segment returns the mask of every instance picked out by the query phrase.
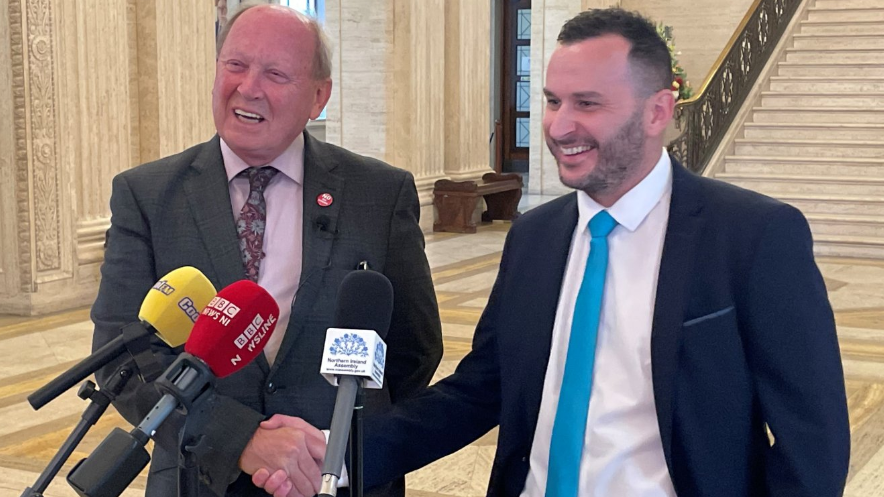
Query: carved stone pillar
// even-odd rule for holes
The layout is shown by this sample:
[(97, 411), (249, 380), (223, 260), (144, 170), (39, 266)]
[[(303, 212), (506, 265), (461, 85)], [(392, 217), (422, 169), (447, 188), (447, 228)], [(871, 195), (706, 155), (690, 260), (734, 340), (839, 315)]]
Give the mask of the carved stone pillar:
[(60, 118), (59, 85), (55, 67), (58, 62), (59, 40), (55, 27), (59, 17), (58, 6), (49, 0), (10, 1), (4, 5), (3, 26), (0, 30), (4, 35), (1, 66), (8, 67), (9, 86), (4, 86), (3, 105), (11, 110), (0, 126), (4, 147), (3, 228), (4, 276), (3, 301), (8, 302), (7, 307), (18, 312), (27, 312), (33, 299), (26, 298), (41, 289), (63, 286), (73, 277), (75, 266), (72, 248), (71, 175), (63, 167), (61, 138), (63, 134)]
[(0, 0), (0, 87), (0, 172), (0, 287), (0, 313), (39, 314), (89, 304), (94, 299), (103, 252), (104, 233), (109, 224), (109, 201), (112, 177), (126, 168), (179, 150), (212, 136), (210, 97), (213, 62), (214, 7), (208, 2), (180, 2), (172, 0), (122, 0), (114, 2), (70, 2), (66, 0)]

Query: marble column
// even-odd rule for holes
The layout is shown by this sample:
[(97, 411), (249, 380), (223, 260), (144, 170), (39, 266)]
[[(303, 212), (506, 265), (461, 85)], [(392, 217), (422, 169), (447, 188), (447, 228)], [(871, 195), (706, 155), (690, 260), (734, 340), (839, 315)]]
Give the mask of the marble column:
[(434, 182), (441, 178), (475, 179), (490, 170), (488, 144), (491, 117), (488, 102), (490, 91), (490, 7), (470, 0), (388, 0), (373, 2), (358, 0), (328, 0), (326, 4), (326, 27), (334, 46), (332, 61), (335, 85), (327, 111), (326, 140), (356, 152), (381, 159), (414, 173), (422, 208), (421, 225), (429, 230), (433, 222), (432, 191)]
[(456, 181), (476, 179), (490, 170), (494, 166), (488, 162), (491, 155), (490, 135), (493, 129), (491, 124), (489, 100), (491, 93), (491, 48), (490, 43), (491, 9), (487, 2), (471, 0), (446, 0), (445, 5), (445, 126), (445, 175)]
[(446, 69), (445, 65), (446, 47), (445, 39), (447, 19), (443, 0), (426, 0), (419, 2), (408, 0), (393, 0), (393, 20), (391, 46), (391, 58), (388, 65), (390, 78), (385, 98), (389, 114), (386, 141), (388, 162), (413, 172), (423, 208), (421, 217), (425, 225), (432, 219), (431, 198), (433, 184), (439, 179), (446, 178), (445, 165), (448, 159), (445, 154), (446, 130)]
[(0, 156), (0, 194), (0, 313), (35, 314), (56, 311), (90, 303), (96, 292), (105, 230), (110, 225), (108, 204), (112, 176), (125, 169), (182, 149), (212, 135), (210, 96), (214, 54), (214, 6), (208, 2), (183, 2), (172, 0), (124, 0), (112, 2), (70, 2), (66, 0), (0, 0), (0, 97), (0, 149), (11, 152)]

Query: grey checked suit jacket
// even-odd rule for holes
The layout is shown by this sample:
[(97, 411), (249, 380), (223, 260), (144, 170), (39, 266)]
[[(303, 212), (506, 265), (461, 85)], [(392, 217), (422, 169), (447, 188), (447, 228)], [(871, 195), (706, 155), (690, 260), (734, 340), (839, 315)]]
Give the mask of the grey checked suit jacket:
[[(241, 371), (217, 382), (217, 393), (199, 415), (192, 414), (185, 425), (188, 435), (203, 436), (205, 452), (200, 456), (201, 495), (263, 495), (238, 468), (238, 458), (260, 421), (276, 413), (297, 416), (320, 428), (329, 427), (336, 391), (318, 373), (326, 329), (332, 322), (337, 289), (343, 277), (364, 260), (391, 280), (394, 290), (394, 313), (387, 339), (389, 347), (385, 389), (368, 393), (366, 409), (371, 411), (415, 395), (428, 385), (442, 355), (441, 326), (422, 234), (418, 225), (419, 207), (412, 174), (311, 138), (305, 131), (305, 154), (302, 273), (290, 321), (276, 361), (271, 368), (263, 355)], [(137, 320), (138, 307), (151, 286), (165, 273), (182, 266), (195, 266), (219, 289), (245, 277), (218, 136), (176, 155), (128, 170), (114, 178), (111, 202), (112, 216), (99, 293), (91, 312), (95, 327), (93, 348), (98, 348), (120, 334), (120, 326)], [(178, 414), (167, 420), (157, 434), (146, 495), (160, 497), (176, 495), (178, 436), (185, 419)], [(153, 386), (132, 380), (114, 405), (129, 422), (137, 423), (159, 398)], [(178, 353), (154, 339), (154, 355), (167, 366)], [(102, 370), (97, 376), (102, 384), (119, 368), (132, 363), (128, 355)], [(376, 489), (374, 495), (402, 495), (402, 481), (391, 487)], [(331, 193), (335, 200), (330, 207), (319, 207), (315, 199), (322, 193)]]

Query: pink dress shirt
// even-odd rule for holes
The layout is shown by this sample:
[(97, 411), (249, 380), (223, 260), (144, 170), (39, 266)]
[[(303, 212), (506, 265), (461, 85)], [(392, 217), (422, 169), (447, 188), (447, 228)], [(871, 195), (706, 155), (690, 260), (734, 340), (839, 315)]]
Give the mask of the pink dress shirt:
[[(265, 165), (274, 167), (281, 172), (271, 179), (264, 192), (267, 211), (266, 227), (263, 244), (265, 257), (261, 262), (257, 283), (271, 294), (279, 306), (280, 314), (277, 326), (267, 343), (264, 352), (269, 363), (274, 363), (290, 319), (291, 309), (298, 288), (302, 267), (302, 235), (304, 159), (304, 136), (300, 135), (279, 157)], [(232, 151), (222, 138), (220, 144), (229, 186), (232, 212), (237, 219), (250, 191), (248, 177), (236, 177), (240, 172), (250, 167)]]

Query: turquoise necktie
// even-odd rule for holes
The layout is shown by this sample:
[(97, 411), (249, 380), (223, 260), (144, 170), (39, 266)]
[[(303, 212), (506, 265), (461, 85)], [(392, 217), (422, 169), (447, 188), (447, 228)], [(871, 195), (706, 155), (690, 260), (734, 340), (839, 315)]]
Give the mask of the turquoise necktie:
[(552, 433), (546, 491), (546, 497), (578, 497), (580, 465), (583, 448), (591, 391), (595, 352), (608, 259), (608, 235), (618, 224), (604, 209), (594, 216), (588, 224), (591, 237), (589, 254), (583, 278), (575, 304), (564, 373)]

